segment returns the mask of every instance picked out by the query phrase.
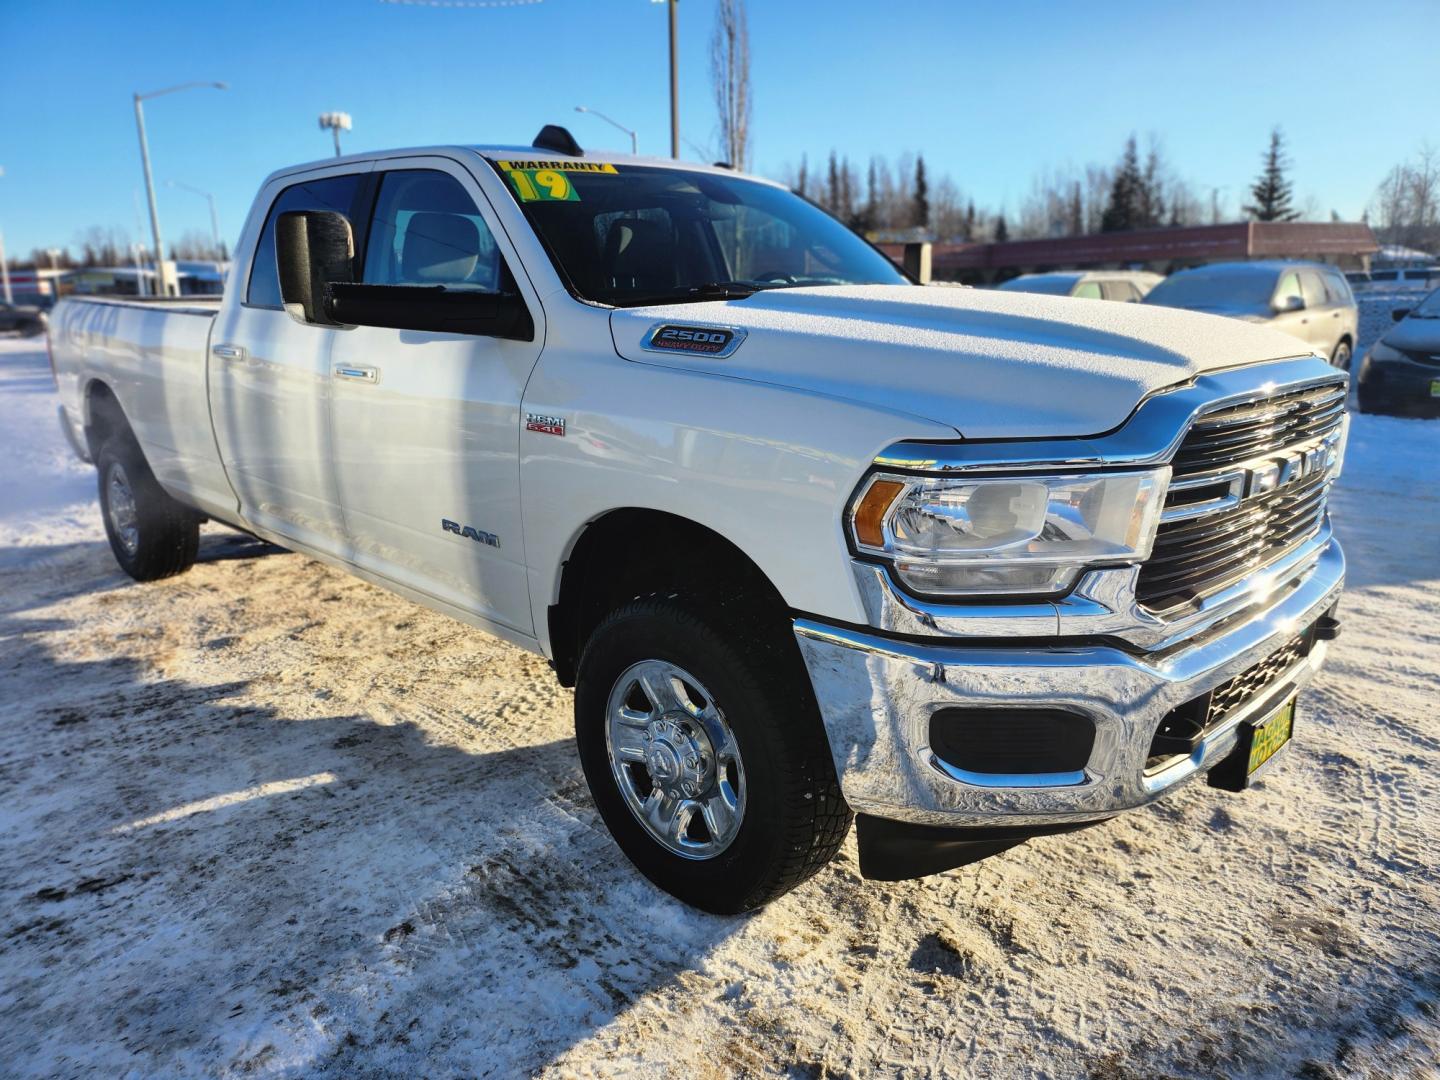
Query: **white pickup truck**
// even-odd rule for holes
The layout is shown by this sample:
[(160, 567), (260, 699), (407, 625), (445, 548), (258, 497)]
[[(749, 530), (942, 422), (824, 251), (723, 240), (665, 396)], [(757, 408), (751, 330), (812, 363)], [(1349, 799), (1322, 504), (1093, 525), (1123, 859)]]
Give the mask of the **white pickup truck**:
[(195, 560), (200, 522), (211, 518), (346, 570), (545, 656), (574, 695), (579, 755), (601, 818), (632, 862), (663, 889), (712, 912), (744, 911), (791, 889), (832, 858), (857, 814), (860, 867), (868, 877), (897, 880), (959, 866), (1033, 837), (1094, 824), (1204, 774), (1217, 787), (1242, 789), (1292, 737), (1295, 694), (1320, 668), (1345, 568), (1325, 507), (1344, 452), (1346, 376), (1284, 334), (1218, 317), (1134, 305), (914, 285), (869, 244), (785, 187), (718, 167), (583, 153), (563, 129), (547, 128), (530, 147), (435, 147), (338, 158), (275, 172), (258, 193), (223, 300), (61, 302), (49, 328), (65, 431), (97, 468), (105, 525), (119, 565), (141, 582), (181, 572)]

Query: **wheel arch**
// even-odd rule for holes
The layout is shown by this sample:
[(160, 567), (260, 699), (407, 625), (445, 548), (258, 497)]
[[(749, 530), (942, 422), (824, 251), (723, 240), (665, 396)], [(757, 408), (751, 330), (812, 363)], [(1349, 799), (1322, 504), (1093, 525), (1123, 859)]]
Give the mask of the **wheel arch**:
[(625, 601), (654, 591), (677, 590), (714, 593), (720, 585), (726, 593), (743, 597), (748, 606), (773, 616), (778, 629), (789, 609), (781, 593), (757, 563), (732, 541), (708, 526), (676, 514), (645, 507), (615, 508), (590, 521), (577, 535), (560, 568), (558, 595), (547, 611), (551, 660), (562, 686), (573, 686), (584, 642), (608, 610)]
[(85, 387), (83, 398), (83, 421), (85, 437), (92, 460), (97, 460), (100, 447), (113, 435), (121, 433), (133, 433), (128, 419), (118, 398), (107, 382), (95, 377)]

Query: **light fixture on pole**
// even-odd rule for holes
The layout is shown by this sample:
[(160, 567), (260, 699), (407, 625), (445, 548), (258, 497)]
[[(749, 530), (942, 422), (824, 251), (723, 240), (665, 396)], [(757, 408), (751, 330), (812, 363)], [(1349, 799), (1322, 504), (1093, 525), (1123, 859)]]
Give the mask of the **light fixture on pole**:
[(630, 138), (632, 146), (632, 154), (638, 154), (638, 141), (637, 132), (624, 126), (606, 114), (583, 105), (576, 105), (575, 111), (595, 116), (627, 134)]
[(147, 93), (134, 92), (133, 101), (139, 139), (155, 250), (154, 254), (157, 274), (157, 294), (162, 296), (177, 295), (179, 282), (172, 282), (168, 271), (168, 264), (164, 257), (164, 248), (159, 220), (142, 105), (144, 100), (192, 88), (228, 89), (228, 84), (221, 82), (190, 82)]
[(193, 186), (172, 179), (167, 181), (167, 186), (181, 189), (202, 197), (208, 200), (212, 233), (212, 243), (216, 261), (223, 259), (223, 249), (221, 243), (219, 226), (215, 200), (213, 194)]
[(321, 114), (319, 118), (319, 126), (322, 130), (327, 129), (332, 131), (334, 142), (335, 156), (341, 156), (340, 131), (351, 131), (352, 123), (350, 114), (343, 112), (327, 112)]

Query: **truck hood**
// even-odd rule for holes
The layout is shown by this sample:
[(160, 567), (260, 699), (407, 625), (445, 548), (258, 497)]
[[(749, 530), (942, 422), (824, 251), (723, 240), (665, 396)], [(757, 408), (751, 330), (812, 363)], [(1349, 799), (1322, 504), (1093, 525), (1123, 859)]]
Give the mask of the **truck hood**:
[[(1231, 319), (1146, 305), (959, 288), (876, 285), (764, 290), (745, 299), (615, 310), (610, 320), (617, 353), (629, 360), (773, 384), (853, 401), (945, 424), (969, 439), (1099, 435), (1120, 425), (1148, 393), (1188, 381), (1203, 371), (1308, 354), (1307, 345), (1283, 333)], [(650, 351), (643, 346), (651, 330), (660, 325), (741, 328), (747, 336), (728, 357)]]

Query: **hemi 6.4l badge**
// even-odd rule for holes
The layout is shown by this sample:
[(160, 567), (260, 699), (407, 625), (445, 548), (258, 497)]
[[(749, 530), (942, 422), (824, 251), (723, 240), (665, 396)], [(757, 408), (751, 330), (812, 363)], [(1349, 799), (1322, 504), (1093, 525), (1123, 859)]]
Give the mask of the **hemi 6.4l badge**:
[(553, 435), (564, 436), (566, 432), (566, 418), (534, 413), (526, 413), (526, 430)]
[(733, 327), (697, 326), (677, 324), (657, 324), (648, 331), (642, 342), (642, 348), (648, 351), (664, 353), (679, 353), (724, 358), (732, 355), (747, 336), (745, 330)]

